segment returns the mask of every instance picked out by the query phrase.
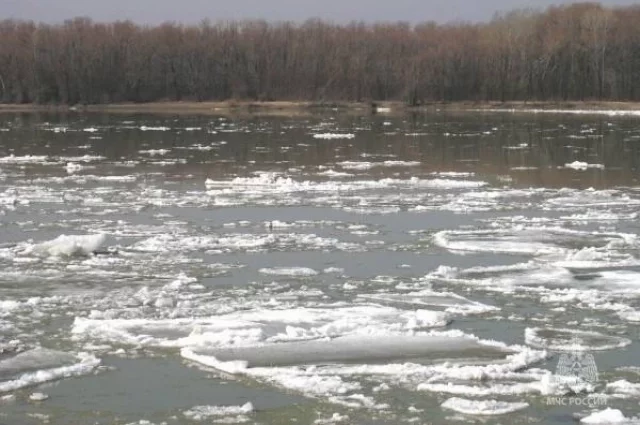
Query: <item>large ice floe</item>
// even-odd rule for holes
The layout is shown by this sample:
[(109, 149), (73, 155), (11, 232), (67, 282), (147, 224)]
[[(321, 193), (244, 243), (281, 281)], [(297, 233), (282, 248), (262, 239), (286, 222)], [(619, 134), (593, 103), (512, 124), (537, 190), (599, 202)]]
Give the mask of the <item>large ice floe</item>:
[[(547, 357), (545, 351), (480, 339), (463, 332), (440, 329), (448, 324), (454, 311), (478, 310), (480, 306), (449, 293), (438, 302), (451, 306), (453, 311), (409, 310), (375, 304), (345, 305), (341, 303), (310, 307), (244, 309), (232, 313), (200, 318), (148, 319), (106, 319), (101, 312), (93, 312), (90, 318), (76, 318), (72, 330), (75, 340), (99, 341), (105, 344), (152, 348), (179, 348), (182, 356), (190, 361), (231, 374), (236, 374), (339, 404), (362, 408), (385, 409), (389, 407), (376, 401), (375, 394), (367, 394), (362, 379), (375, 379), (389, 385), (424, 391), (443, 392), (454, 389), (446, 384), (456, 380), (461, 390), (471, 388), (488, 395), (513, 395), (562, 391), (541, 381), (549, 376), (542, 371), (518, 372)], [(507, 413), (506, 405), (496, 404), (494, 414)]]
[(531, 346), (556, 351), (592, 351), (611, 350), (625, 347), (631, 344), (631, 340), (623, 337), (608, 335), (593, 331), (582, 331), (567, 329), (541, 328), (527, 328), (525, 334), (525, 341)]
[(306, 191), (321, 192), (368, 190), (394, 188), (452, 189), (461, 188), (477, 188), (487, 185), (487, 182), (480, 181), (445, 179), (438, 178), (432, 179), (421, 179), (417, 177), (406, 179), (385, 178), (377, 180), (359, 180), (346, 182), (316, 181), (309, 180), (299, 181), (281, 173), (269, 172), (260, 172), (254, 177), (237, 177), (231, 180), (214, 180), (209, 178), (205, 182), (205, 186), (215, 194), (223, 194), (231, 190), (239, 194), (246, 192), (286, 193)]
[(64, 378), (88, 374), (100, 364), (100, 360), (90, 354), (73, 354), (42, 348), (37, 348), (8, 356), (0, 356), (0, 394), (35, 385)]
[(20, 254), (27, 255), (53, 257), (86, 256), (90, 255), (100, 248), (106, 242), (106, 235), (102, 234), (96, 234), (92, 235), (61, 235), (53, 240), (32, 244), (25, 244)]
[(206, 193), (210, 202), (218, 206), (241, 206), (245, 205), (270, 206), (299, 206), (303, 205), (324, 206), (341, 209), (351, 212), (372, 213), (395, 213), (402, 210), (401, 205), (406, 208), (414, 208), (434, 201), (438, 204), (451, 201), (455, 198), (454, 193), (477, 190), (488, 185), (485, 181), (455, 178), (423, 178), (415, 176), (404, 178), (397, 176), (374, 179), (350, 178), (336, 179), (334, 174), (325, 175), (320, 178), (304, 179), (291, 173), (271, 172), (257, 172), (252, 176), (218, 180), (208, 178), (205, 182)]

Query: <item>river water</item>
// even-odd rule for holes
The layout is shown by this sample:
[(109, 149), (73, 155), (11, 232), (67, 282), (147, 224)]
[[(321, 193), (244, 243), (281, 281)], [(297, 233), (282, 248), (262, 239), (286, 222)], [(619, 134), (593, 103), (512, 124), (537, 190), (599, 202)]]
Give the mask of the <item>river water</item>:
[(543, 114), (479, 113), (349, 116), (336, 113), (296, 117), (0, 114), (0, 424), (172, 424), (205, 423), (316, 424), (575, 423), (585, 416), (634, 420), (640, 399), (640, 224), (640, 118), (605, 114)]

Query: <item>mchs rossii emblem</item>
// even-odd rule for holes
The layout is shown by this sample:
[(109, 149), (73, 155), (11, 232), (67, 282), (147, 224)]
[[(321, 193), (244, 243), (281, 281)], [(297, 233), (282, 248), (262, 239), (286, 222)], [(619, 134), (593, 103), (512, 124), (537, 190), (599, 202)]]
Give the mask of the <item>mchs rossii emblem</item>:
[(577, 340), (574, 340), (571, 347), (571, 351), (560, 355), (556, 370), (556, 375), (566, 377), (573, 377), (586, 383), (596, 384), (598, 380), (598, 369), (594, 357), (591, 353), (584, 351), (584, 349)]

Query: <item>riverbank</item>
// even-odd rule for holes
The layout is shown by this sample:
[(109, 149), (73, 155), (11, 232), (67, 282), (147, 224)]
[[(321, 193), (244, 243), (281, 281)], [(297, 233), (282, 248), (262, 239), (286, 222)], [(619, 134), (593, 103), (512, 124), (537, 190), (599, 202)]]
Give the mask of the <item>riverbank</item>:
[(264, 102), (240, 101), (174, 102), (167, 102), (97, 104), (95, 105), (73, 105), (0, 104), (0, 113), (57, 112), (123, 113), (182, 114), (208, 114), (212, 115), (237, 114), (282, 115), (296, 115), (337, 111), (356, 114), (397, 114), (441, 111), (462, 112), (466, 111), (511, 112), (535, 112), (614, 113), (640, 113), (640, 102), (582, 101), (559, 102), (555, 101), (544, 102), (540, 101), (486, 102), (463, 101), (457, 102), (428, 102), (415, 107), (399, 101), (369, 102), (329, 102), (325, 103), (298, 101), (280, 101)]

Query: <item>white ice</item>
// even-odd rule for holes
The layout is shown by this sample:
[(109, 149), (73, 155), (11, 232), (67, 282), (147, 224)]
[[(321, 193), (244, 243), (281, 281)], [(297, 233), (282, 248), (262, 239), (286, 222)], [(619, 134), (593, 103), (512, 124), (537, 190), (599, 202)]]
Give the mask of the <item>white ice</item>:
[(82, 353), (75, 355), (68, 353), (41, 348), (37, 348), (32, 350), (23, 352), (16, 355), (0, 361), (0, 393), (12, 391), (26, 387), (68, 377), (84, 375), (90, 372), (100, 364), (100, 360), (92, 355)]
[(453, 397), (446, 400), (441, 406), (446, 409), (452, 410), (461, 413), (471, 415), (500, 415), (515, 412), (526, 408), (530, 405), (525, 402), (509, 402), (493, 400), (473, 400)]
[(317, 133), (312, 136), (316, 139), (333, 140), (340, 139), (353, 139), (355, 138), (355, 134), (351, 133)]
[(212, 417), (235, 416), (248, 414), (254, 412), (254, 405), (250, 402), (248, 402), (240, 406), (196, 406), (183, 412), (183, 415), (188, 418), (197, 421), (201, 421), (211, 419)]
[(631, 340), (623, 337), (603, 334), (595, 331), (584, 331), (571, 329), (551, 328), (527, 328), (525, 331), (525, 340), (528, 345), (538, 348), (542, 348), (555, 351), (574, 351), (611, 350), (624, 347), (631, 344)]
[(273, 276), (303, 277), (307, 277), (314, 276), (318, 274), (318, 272), (310, 268), (300, 267), (280, 267), (276, 268), (262, 268), (258, 270), (262, 274)]
[(604, 165), (600, 164), (590, 164), (585, 162), (577, 161), (573, 161), (575, 162), (565, 164), (565, 168), (567, 168), (582, 171), (589, 169), (605, 169)]
[(27, 245), (20, 254), (25, 255), (52, 257), (86, 256), (91, 254), (102, 246), (106, 240), (105, 234), (95, 234), (93, 235), (60, 235), (56, 239), (31, 245)]
[(584, 424), (599, 425), (626, 424), (630, 425), (632, 424), (636, 425), (640, 424), (640, 418), (629, 418), (625, 417), (621, 411), (617, 409), (607, 408), (607, 409), (600, 411), (595, 412), (583, 418), (579, 421)]

